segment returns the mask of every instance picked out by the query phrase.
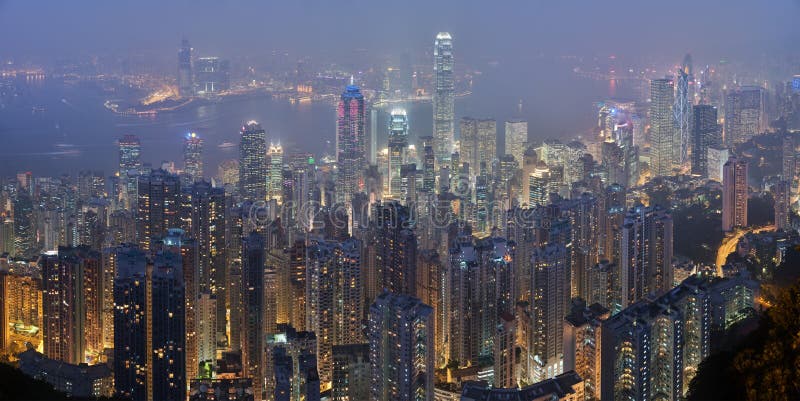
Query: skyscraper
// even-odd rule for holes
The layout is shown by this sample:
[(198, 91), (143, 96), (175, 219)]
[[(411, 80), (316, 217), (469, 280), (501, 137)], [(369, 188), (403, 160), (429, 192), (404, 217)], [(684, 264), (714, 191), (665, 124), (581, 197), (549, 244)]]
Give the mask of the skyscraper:
[(203, 178), (203, 140), (195, 133), (194, 132), (186, 134), (184, 145), (184, 174), (186, 178), (183, 182), (188, 186)]
[(524, 160), (524, 154), (528, 138), (528, 123), (524, 120), (513, 120), (505, 122), (505, 150), (504, 154), (511, 154), (521, 167)]
[(371, 371), (371, 400), (380, 401), (434, 401), (434, 337), (433, 310), (418, 299), (405, 295), (398, 295), (387, 292), (383, 292), (370, 307), (368, 331)]
[(674, 146), (674, 119), (672, 111), (674, 102), (674, 83), (672, 78), (663, 78), (650, 80), (650, 114), (651, 164), (650, 168), (652, 176), (662, 176), (671, 174), (675, 159), (673, 154)]
[(661, 295), (673, 287), (673, 272), (672, 267), (673, 245), (673, 224), (671, 216), (665, 210), (658, 206), (646, 207), (639, 205), (629, 211), (622, 226), (620, 256), (620, 280), (622, 288), (622, 297), (623, 308), (647, 296), (654, 295)]
[(183, 97), (190, 97), (194, 95), (192, 64), (192, 52), (193, 50), (190, 45), (188, 40), (182, 39), (181, 47), (178, 53), (178, 85), (179, 95)]
[(754, 136), (762, 133), (765, 128), (764, 120), (764, 107), (763, 92), (760, 87), (750, 86), (746, 86), (728, 91), (725, 95), (725, 107), (724, 136), (725, 144), (729, 146), (745, 142)]
[(748, 164), (745, 159), (731, 158), (725, 164), (723, 168), (723, 194), (722, 231), (730, 231), (735, 227), (746, 227), (748, 219)]
[(772, 186), (772, 193), (774, 201), (774, 218), (776, 230), (788, 230), (790, 227), (790, 203), (791, 195), (790, 193), (791, 185), (788, 181), (782, 180)]
[(132, 210), (136, 204), (137, 190), (137, 180), (141, 170), (142, 166), (140, 158), (141, 146), (139, 138), (134, 135), (125, 135), (118, 141), (119, 151), (119, 164), (118, 175), (120, 182), (120, 197), (122, 201), (122, 206), (127, 209)]
[(267, 190), (267, 170), (268, 170), (266, 158), (267, 150), (266, 133), (256, 121), (250, 121), (241, 129), (239, 172), (239, 186), (241, 195), (244, 200), (258, 201), (262, 201), (266, 200)]
[(44, 352), (47, 357), (60, 361), (73, 364), (92, 362), (98, 362), (103, 349), (102, 334), (102, 271), (100, 254), (85, 247), (59, 247), (58, 253), (43, 254), (40, 262), (42, 275), (43, 331)]
[(433, 112), (433, 126), (434, 148), (437, 162), (441, 163), (449, 159), (454, 145), (454, 95), (455, 91), (454, 84), (453, 68), (452, 37), (448, 32), (439, 32), (436, 37), (434, 45), (434, 75)]
[(243, 314), (241, 331), (242, 335), (242, 362), (245, 375), (253, 378), (256, 399), (261, 399), (266, 378), (265, 341), (264, 334), (274, 333), (274, 328), (268, 327), (276, 325), (274, 321), (266, 322), (265, 287), (266, 253), (266, 241), (263, 235), (253, 231), (243, 240), (242, 253), (242, 265), (241, 294)]
[(284, 151), (280, 144), (270, 144), (268, 151), (268, 199), (276, 199), (280, 202), (282, 202), (283, 184), (283, 164)]
[(146, 400), (146, 389), (147, 355), (145, 334), (147, 330), (148, 321), (146, 311), (146, 279), (147, 261), (145, 253), (135, 247), (121, 247), (115, 249), (110, 257), (114, 258), (115, 274), (113, 288), (114, 318), (114, 363), (115, 391), (118, 396), (138, 400)]
[(533, 321), (537, 323), (532, 333), (530, 351), (532, 355), (531, 361), (533, 365), (527, 369), (532, 375), (531, 379), (535, 382), (554, 377), (563, 373), (563, 342), (564, 318), (567, 314), (570, 296), (570, 253), (563, 243), (552, 243), (534, 249), (532, 255), (531, 289), (532, 293), (531, 314)]
[(149, 175), (139, 176), (138, 187), (137, 239), (141, 248), (149, 251), (153, 237), (162, 237), (169, 229), (183, 227), (180, 218), (181, 201), (180, 182), (177, 176), (170, 174), (161, 169), (152, 171)]
[(367, 149), (365, 125), (366, 121), (365, 108), (365, 101), (358, 86), (348, 85), (340, 98), (337, 109), (336, 155), (337, 159), (336, 201), (349, 206), (354, 194), (362, 191), (364, 184), (364, 170), (367, 164), (366, 153)]
[(689, 66), (687, 65), (678, 71), (677, 78), (677, 91), (673, 106), (674, 125), (673, 152), (673, 163), (679, 166), (682, 166), (689, 162), (688, 157), (689, 145), (690, 147), (692, 102), (689, 85), (690, 77)]
[(462, 163), (468, 163), (470, 170), (470, 174), (474, 176), (480, 174), (480, 166), (484, 164), (488, 168), (492, 166), (493, 160), (496, 159), (496, 121), (492, 119), (474, 119), (467, 117), (463, 117), (460, 122), (461, 139), (459, 152)]
[(197, 59), (195, 67), (195, 77), (196, 91), (198, 95), (204, 95), (215, 94), (229, 89), (230, 85), (230, 67), (228, 61), (214, 57), (201, 57)]
[(693, 106), (692, 145), (692, 154), (691, 173), (703, 176), (708, 176), (708, 148), (712, 146), (720, 146), (722, 143), (722, 134), (720, 126), (717, 123), (717, 110), (715, 106), (701, 104)]
[(345, 401), (368, 400), (370, 392), (370, 373), (369, 344), (353, 344), (334, 346), (332, 351), (333, 357), (332, 401)]
[(401, 166), (407, 163), (408, 133), (408, 120), (406, 111), (402, 109), (396, 109), (391, 112), (389, 124), (389, 140), (388, 147), (389, 151), (388, 166), (388, 172), (389, 194), (392, 199), (400, 199), (401, 191)]

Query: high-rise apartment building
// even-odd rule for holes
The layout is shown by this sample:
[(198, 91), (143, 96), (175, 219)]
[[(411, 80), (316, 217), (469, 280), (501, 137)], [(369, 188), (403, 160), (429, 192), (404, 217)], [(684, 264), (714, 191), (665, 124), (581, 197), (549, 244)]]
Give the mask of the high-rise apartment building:
[(744, 159), (730, 158), (723, 168), (723, 194), (722, 231), (730, 231), (735, 227), (746, 227), (748, 220), (748, 162)]
[(371, 400), (380, 401), (434, 401), (434, 335), (432, 309), (414, 297), (383, 292), (370, 307), (368, 329), (371, 371)]
[(178, 177), (160, 169), (152, 171), (149, 175), (140, 176), (138, 182), (137, 240), (142, 249), (149, 250), (153, 239), (165, 235), (169, 229), (182, 227), (180, 210), (182, 205), (180, 181)]
[(639, 205), (629, 210), (621, 228), (620, 251), (620, 259), (619, 263), (622, 307), (626, 307), (648, 296), (658, 296), (670, 290), (673, 286), (673, 271), (672, 267), (673, 245), (673, 221), (668, 212), (659, 206), (646, 207)]

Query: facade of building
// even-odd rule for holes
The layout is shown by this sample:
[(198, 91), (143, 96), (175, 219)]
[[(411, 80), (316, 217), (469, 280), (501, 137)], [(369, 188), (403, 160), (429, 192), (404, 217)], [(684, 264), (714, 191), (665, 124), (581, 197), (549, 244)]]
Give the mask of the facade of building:
[(709, 105), (694, 105), (692, 113), (692, 157), (691, 170), (692, 174), (703, 176), (707, 176), (709, 167), (708, 158), (709, 147), (722, 145), (722, 134), (720, 125), (717, 122), (717, 111), (716, 107)]
[(446, 32), (439, 32), (436, 37), (434, 45), (434, 78), (433, 109), (433, 135), (435, 158), (439, 164), (449, 159), (455, 143), (454, 135), (455, 131), (454, 97), (455, 93), (453, 63), (453, 49), (452, 36)]
[(365, 100), (358, 87), (350, 84), (341, 95), (337, 108), (336, 153), (337, 170), (336, 175), (336, 201), (349, 206), (353, 195), (364, 190), (364, 171), (367, 166), (367, 156)]
[(748, 186), (748, 164), (745, 159), (731, 158), (725, 164), (723, 168), (723, 194), (722, 231), (730, 231), (735, 227), (746, 227), (748, 219), (747, 217), (748, 197), (749, 193)]
[(241, 196), (246, 200), (257, 201), (262, 201), (266, 200), (267, 190), (267, 172), (268, 168), (266, 158), (267, 150), (266, 133), (257, 122), (251, 121), (244, 125), (241, 130), (239, 168), (239, 188)]
[(674, 92), (674, 82), (672, 78), (652, 79), (650, 85), (650, 120), (651, 164), (650, 169), (653, 176), (661, 176), (670, 175), (674, 166), (675, 130), (674, 124), (673, 107), (675, 97)]

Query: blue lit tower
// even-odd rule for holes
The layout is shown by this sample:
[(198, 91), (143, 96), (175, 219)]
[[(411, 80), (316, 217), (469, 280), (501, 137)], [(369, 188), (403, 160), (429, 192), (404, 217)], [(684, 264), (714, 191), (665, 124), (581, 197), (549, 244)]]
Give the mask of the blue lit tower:
[(336, 151), (338, 171), (336, 181), (336, 200), (341, 203), (349, 205), (354, 194), (360, 191), (363, 185), (363, 172), (366, 166), (365, 100), (358, 86), (352, 85), (347, 86), (340, 98), (337, 109), (337, 122)]
[(439, 32), (436, 37), (434, 45), (434, 75), (435, 83), (433, 97), (433, 126), (434, 148), (437, 161), (449, 160), (454, 144), (454, 87), (452, 41), (451, 35), (446, 32)]

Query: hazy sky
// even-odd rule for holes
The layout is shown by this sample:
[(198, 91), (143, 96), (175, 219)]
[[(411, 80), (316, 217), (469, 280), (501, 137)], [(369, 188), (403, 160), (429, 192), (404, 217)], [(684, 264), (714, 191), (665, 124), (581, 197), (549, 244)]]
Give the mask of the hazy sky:
[(389, 54), (395, 49), (421, 50), (431, 45), (433, 35), (440, 30), (452, 31), (459, 57), (505, 58), (516, 54), (555, 53), (588, 55), (663, 56), (670, 59), (687, 52), (713, 57), (742, 58), (767, 54), (798, 53), (800, 37), (800, 0), (745, 0), (597, 1), (593, 0), (529, 1), (420, 0), (408, 1), (326, 0), (262, 1), (179, 0), (173, 1), (83, 1), (0, 0), (0, 56), (29, 56), (149, 51), (172, 56), (181, 37), (185, 36), (209, 53), (268, 52), (273, 49), (287, 50), (296, 55), (332, 54), (359, 48)]

